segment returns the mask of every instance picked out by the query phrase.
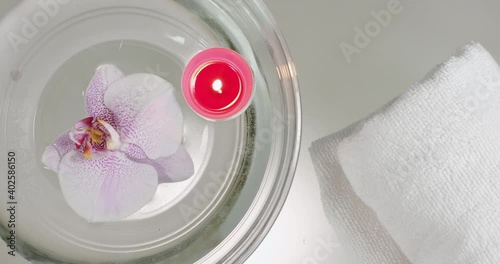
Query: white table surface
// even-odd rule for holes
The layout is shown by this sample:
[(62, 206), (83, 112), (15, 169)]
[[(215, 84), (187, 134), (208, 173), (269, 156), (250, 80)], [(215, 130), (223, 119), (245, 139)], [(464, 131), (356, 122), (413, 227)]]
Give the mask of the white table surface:
[[(302, 94), (304, 126), (303, 133), (302, 151), (294, 182), (287, 201), (274, 226), (262, 244), (246, 263), (251, 264), (271, 263), (275, 264), (356, 263), (348, 258), (345, 248), (338, 243), (335, 232), (329, 225), (323, 213), (319, 192), (319, 188), (308, 152), (311, 142), (320, 137), (328, 135), (365, 116), (405, 90), (410, 84), (416, 81), (435, 65), (449, 57), (456, 48), (472, 40), (480, 41), (500, 62), (500, 38), (498, 34), (500, 2), (496, 0), (469, 1), (465, 0), (422, 0), (418, 1), (400, 0), (401, 12), (392, 16), (390, 23), (373, 36), (369, 45), (351, 56), (352, 61), (348, 63), (339, 46), (343, 42), (354, 45), (355, 27), (364, 28), (367, 23), (375, 20), (369, 12), (385, 9), (393, 0), (265, 0), (274, 15), (287, 40), (297, 67)], [(0, 263), (26, 263), (5, 257), (6, 247), (1, 247), (4, 254), (0, 259)], [(16, 0), (1, 0), (0, 7), (1, 14)]]

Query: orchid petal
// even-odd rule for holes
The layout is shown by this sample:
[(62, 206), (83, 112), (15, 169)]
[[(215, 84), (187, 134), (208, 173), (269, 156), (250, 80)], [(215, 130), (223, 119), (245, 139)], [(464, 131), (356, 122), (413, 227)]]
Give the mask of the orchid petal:
[(130, 144), (126, 149), (124, 153), (132, 160), (138, 162), (151, 165), (157, 170), (159, 179), (159, 183), (164, 183), (179, 182), (184, 181), (193, 176), (194, 172), (194, 164), (190, 155), (183, 146), (180, 146), (176, 152), (172, 155), (165, 158), (161, 158), (154, 160), (149, 159), (143, 151), (136, 145)]
[(87, 112), (90, 116), (107, 121), (112, 123), (114, 118), (112, 114), (106, 107), (104, 103), (104, 94), (108, 86), (114, 82), (124, 77), (123, 72), (113, 65), (102, 65), (96, 70), (95, 74), (88, 87), (86, 91), (86, 108)]
[(131, 159), (140, 162), (147, 162), (150, 160), (151, 160), (142, 149), (138, 146), (134, 144), (127, 144), (129, 143), (125, 144), (122, 150), (125, 155)]
[(74, 142), (70, 139), (69, 134), (69, 130), (59, 136), (52, 144), (48, 146), (42, 156), (42, 161), (45, 166), (49, 169), (57, 173), (59, 171), (59, 167), (62, 157), (70, 151), (75, 149)]
[(160, 158), (154, 161), (155, 163), (155, 167), (159, 172), (159, 182), (162, 183), (175, 182), (179, 182), (184, 181), (193, 176), (194, 172), (194, 164), (191, 157), (182, 145), (177, 152), (167, 158)]
[(72, 151), (64, 156), (60, 165), (59, 175), (59, 179), (64, 197), (69, 205), (77, 214), (91, 222), (113, 221), (121, 219), (134, 213), (140, 209), (151, 200), (155, 193), (158, 182), (157, 174), (153, 167), (145, 164), (136, 163), (126, 158), (124, 154), (116, 152), (96, 160), (89, 160), (84, 158), (82, 154), (76, 151)]
[(150, 159), (156, 159), (162, 157), (166, 157), (175, 153), (179, 147), (183, 136), (183, 116), (180, 107), (175, 98), (173, 86), (165, 80), (157, 76), (150, 74), (135, 74), (123, 78), (110, 85), (106, 91), (104, 98), (105, 106), (114, 113), (116, 121), (116, 127), (122, 137), (123, 142), (134, 144), (140, 147)]

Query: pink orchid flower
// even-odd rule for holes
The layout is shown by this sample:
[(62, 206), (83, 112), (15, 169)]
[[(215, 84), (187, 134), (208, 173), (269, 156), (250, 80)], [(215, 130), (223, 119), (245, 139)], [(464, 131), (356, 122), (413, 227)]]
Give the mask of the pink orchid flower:
[(43, 155), (43, 162), (47, 168), (57, 173), (63, 194), (68, 204), (77, 214), (91, 222), (115, 221), (131, 215), (140, 209), (152, 199), (159, 183), (184, 181), (194, 174), (193, 161), (181, 144), (183, 136), (183, 115), (174, 95), (174, 89), (170, 83), (157, 76), (149, 74), (134, 74), (126, 77), (119, 69), (112, 65), (104, 65), (98, 68), (86, 91), (86, 111), (90, 117), (81, 120), (69, 131), (62, 134), (48, 147)]

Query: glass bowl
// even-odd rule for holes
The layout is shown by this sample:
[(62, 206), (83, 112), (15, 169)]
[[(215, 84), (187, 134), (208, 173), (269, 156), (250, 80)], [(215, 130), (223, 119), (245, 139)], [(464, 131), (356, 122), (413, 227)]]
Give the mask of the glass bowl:
[[(6, 174), (1, 182), (0, 203), (15, 205), (15, 227), (9, 226), (10, 211), (1, 210), (1, 236), (7, 243), (11, 231), (15, 232), (16, 252), (32, 262), (67, 263), (241, 263), (255, 250), (273, 224), (285, 200), (291, 185), (298, 157), (301, 125), (300, 100), (295, 69), (286, 45), (269, 12), (260, 0), (188, 0), (182, 1), (152, 0), (148, 1), (92, 0), (81, 1), (61, 0), (34, 1), (26, 0), (18, 3), (0, 22), (0, 47), (1, 138), (0, 144), (4, 157), (1, 163), (2, 173), (7, 174), (7, 157), (16, 156), (15, 183), (8, 183)], [(105, 63), (115, 64), (127, 74), (149, 72), (165, 78), (177, 87), (176, 95), (185, 116), (183, 144), (192, 157), (195, 165), (195, 176), (184, 182), (160, 185), (152, 201), (135, 214), (120, 221), (103, 223), (90, 223), (79, 217), (72, 211), (63, 198), (56, 174), (42, 167), (41, 155), (54, 138), (85, 116), (83, 101), (84, 92), (96, 68)], [(192, 57), (200, 51), (217, 46), (227, 47), (239, 52), (252, 67), (256, 83), (253, 101), (245, 113), (230, 121), (210, 122), (199, 117), (185, 104), (180, 87), (183, 69)], [(9, 198), (9, 189), (14, 196)]]

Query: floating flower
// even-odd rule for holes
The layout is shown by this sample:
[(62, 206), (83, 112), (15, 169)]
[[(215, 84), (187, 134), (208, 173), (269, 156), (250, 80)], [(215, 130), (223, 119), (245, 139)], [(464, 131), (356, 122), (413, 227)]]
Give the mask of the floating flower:
[(119, 69), (112, 65), (104, 65), (98, 68), (86, 92), (86, 111), (90, 117), (81, 120), (70, 130), (62, 134), (46, 149), (42, 159), (47, 168), (57, 173), (63, 194), (70, 207), (78, 214), (91, 222), (114, 221), (128, 216), (136, 212), (152, 199), (159, 183), (184, 181), (195, 173), (192, 159), (181, 144), (183, 136), (183, 115), (174, 95), (174, 88), (166, 80), (151, 74), (134, 74), (126, 77)]

